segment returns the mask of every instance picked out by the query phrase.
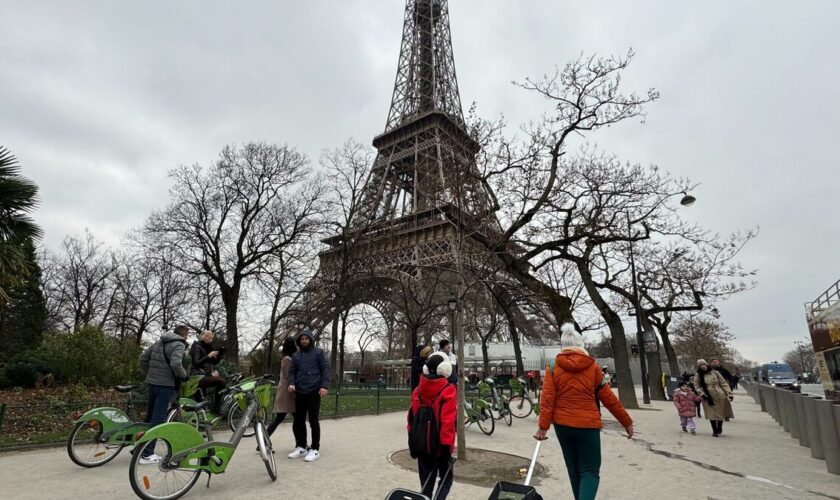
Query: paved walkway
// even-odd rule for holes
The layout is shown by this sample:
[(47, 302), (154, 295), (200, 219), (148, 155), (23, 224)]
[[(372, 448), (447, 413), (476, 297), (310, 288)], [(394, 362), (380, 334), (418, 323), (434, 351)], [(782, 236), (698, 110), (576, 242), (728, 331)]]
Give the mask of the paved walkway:
[[(810, 458), (809, 449), (800, 446), (742, 392), (737, 395), (734, 405), (736, 420), (726, 424), (722, 438), (713, 438), (707, 421), (699, 420), (697, 437), (682, 433), (672, 404), (655, 402), (651, 409), (630, 412), (636, 422), (637, 436), (632, 442), (621, 435), (609, 416), (602, 437), (603, 466), (599, 497), (609, 499), (840, 499), (840, 476), (827, 474), (824, 462)], [(282, 426), (274, 435), (280, 478), (272, 484), (250, 440), (244, 440), (226, 473), (213, 478), (209, 490), (204, 487), (205, 475), (185, 498), (231, 499), (246, 498), (381, 499), (394, 487), (420, 487), (415, 474), (388, 463), (389, 453), (406, 447), (403, 413), (329, 420), (322, 423), (322, 459), (312, 464), (284, 458), (293, 443), (290, 424)], [(128, 453), (124, 452), (108, 465), (94, 469), (83, 469), (71, 463), (62, 447), (35, 451), (0, 453), (0, 490), (4, 498), (29, 499), (134, 498), (128, 482)], [(475, 429), (468, 430), (468, 445), (530, 457), (533, 447), (534, 420), (515, 420), (511, 428), (502, 425), (488, 438)], [(539, 482), (538, 490), (547, 499), (569, 499), (571, 494), (559, 446), (553, 438), (542, 446), (540, 461), (548, 467), (550, 474)], [(458, 500), (479, 500), (488, 496), (488, 489), (455, 482), (450, 498)]]

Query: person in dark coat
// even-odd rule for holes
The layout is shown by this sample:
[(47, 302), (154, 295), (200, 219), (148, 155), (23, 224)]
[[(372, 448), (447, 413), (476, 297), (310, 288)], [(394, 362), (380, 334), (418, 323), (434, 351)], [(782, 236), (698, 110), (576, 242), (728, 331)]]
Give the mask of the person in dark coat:
[(221, 352), (213, 349), (214, 332), (207, 330), (200, 334), (199, 338), (193, 343), (190, 349), (190, 356), (192, 364), (191, 371), (191, 376), (202, 376), (198, 386), (207, 395), (209, 389), (214, 389), (212, 403), (211, 411), (217, 415), (220, 413), (221, 399), (217, 396), (218, 392), (225, 388), (225, 380), (219, 374), (216, 367), (221, 360)]
[(410, 387), (412, 391), (419, 385), (421, 375), (423, 374), (423, 368), (426, 359), (431, 352), (431, 347), (420, 344), (416, 347), (411, 362), (411, 368)]
[[(314, 346), (314, 337), (310, 329), (304, 329), (297, 339), (298, 351), (293, 354), (288, 379), (288, 392), (295, 394), (295, 408), (293, 428), (296, 444), (295, 450), (289, 454), (289, 458), (296, 458), (305, 457), (305, 462), (312, 462), (320, 458), (320, 427), (319, 422), (320, 400), (328, 395), (328, 391), (330, 384), (330, 367), (323, 350)], [(307, 435), (306, 424), (307, 416), (312, 432), (312, 439), (311, 444), (307, 449)]]

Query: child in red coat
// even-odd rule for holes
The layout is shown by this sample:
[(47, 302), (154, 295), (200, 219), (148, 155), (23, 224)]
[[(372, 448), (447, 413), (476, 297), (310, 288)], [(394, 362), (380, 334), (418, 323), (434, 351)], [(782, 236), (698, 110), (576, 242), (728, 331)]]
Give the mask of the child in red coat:
[(695, 403), (703, 399), (690, 390), (687, 382), (681, 382), (678, 389), (674, 393), (672, 399), (680, 417), (682, 430), (687, 433), (689, 430), (692, 435), (696, 434), (696, 426), (694, 420), (696, 413), (696, 407)]
[(419, 386), (413, 391), (411, 406), (408, 415), (408, 432), (411, 437), (411, 427), (414, 416), (420, 408), (421, 400), (427, 405), (433, 405), (439, 427), (438, 439), (440, 446), (440, 451), (437, 457), (417, 457), (422, 493), (431, 499), (437, 477), (440, 477), (436, 499), (445, 500), (453, 482), (454, 471), (450, 465), (451, 457), (455, 454), (457, 401), (455, 386), (447, 381), (452, 373), (452, 366), (443, 352), (435, 352), (429, 356), (423, 368), (424, 373), (420, 379)]

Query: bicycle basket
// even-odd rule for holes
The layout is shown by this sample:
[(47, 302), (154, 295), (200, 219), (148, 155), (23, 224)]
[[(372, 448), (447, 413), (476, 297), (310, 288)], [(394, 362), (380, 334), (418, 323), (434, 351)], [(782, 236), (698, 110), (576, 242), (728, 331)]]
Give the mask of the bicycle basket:
[(509, 381), (509, 383), (512, 393), (519, 394), (524, 394), (525, 390), (524, 386), (520, 380), (514, 378)]
[(203, 377), (202, 375), (198, 375), (190, 377), (188, 381), (184, 382), (180, 386), (180, 397), (185, 398), (189, 398), (195, 394), (198, 389), (199, 383)]
[(254, 392), (260, 407), (265, 408), (269, 408), (273, 402), (271, 396), (271, 392), (272, 384), (265, 383), (260, 385), (255, 388)]

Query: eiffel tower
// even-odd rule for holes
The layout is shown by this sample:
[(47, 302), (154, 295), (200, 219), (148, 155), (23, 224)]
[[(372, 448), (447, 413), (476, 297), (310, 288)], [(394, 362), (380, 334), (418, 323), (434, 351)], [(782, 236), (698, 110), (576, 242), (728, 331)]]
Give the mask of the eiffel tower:
[(407, 0), (397, 74), (385, 131), (372, 140), (378, 153), (361, 196), (361, 202), (347, 232), (324, 240), (329, 247), (319, 255), (319, 270), (307, 288), (299, 318), (317, 331), (343, 311), (363, 303), (376, 307), (383, 315), (394, 314), (395, 297), (409, 286), (425, 300), (441, 307), (440, 318), (445, 314), (446, 303), (457, 280), (450, 271), (455, 268), (459, 252), (486, 267), (493, 257), (476, 241), (463, 235), (470, 231), (499, 232), (490, 197), (483, 186), (475, 163), (479, 145), (468, 133), (460, 101), (452, 48), (447, 0)]

